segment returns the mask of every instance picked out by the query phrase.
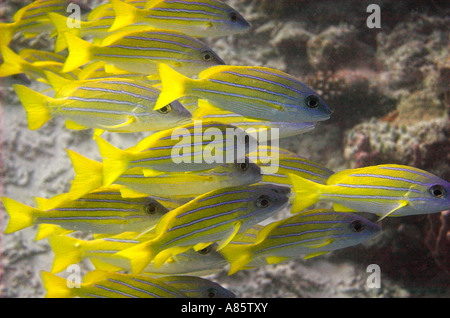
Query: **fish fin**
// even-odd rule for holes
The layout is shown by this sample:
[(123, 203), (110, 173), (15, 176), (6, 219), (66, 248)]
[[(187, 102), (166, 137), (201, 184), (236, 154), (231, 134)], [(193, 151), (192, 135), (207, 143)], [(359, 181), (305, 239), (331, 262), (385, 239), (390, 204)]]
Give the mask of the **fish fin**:
[(148, 168), (142, 168), (142, 174), (146, 177), (154, 177), (162, 175), (167, 174), (167, 173), (160, 171), (155, 170)]
[(337, 212), (357, 212), (356, 210), (349, 208), (341, 204), (335, 203), (333, 203), (333, 209)]
[(208, 243), (199, 243), (197, 244), (192, 248), (196, 251), (198, 251), (203, 249), (211, 245), (212, 243), (210, 242), (206, 242)]
[(334, 241), (335, 240), (331, 239), (332, 238), (328, 239), (320, 240), (319, 243), (305, 243), (302, 245), (304, 245), (309, 248), (320, 248), (328, 245)]
[(13, 87), (27, 114), (28, 126), (30, 130), (35, 130), (39, 128), (44, 125), (47, 121), (51, 119), (51, 115), (48, 107), (48, 103), (52, 100), (52, 98), (37, 92), (25, 86), (16, 84)]
[(99, 162), (85, 157), (71, 150), (65, 149), (72, 163), (75, 173), (75, 177), (72, 182), (71, 187), (69, 191), (66, 196), (68, 199), (75, 200), (88, 193), (96, 189), (100, 188), (103, 184), (103, 164)]
[(102, 281), (108, 278), (108, 272), (103, 270), (94, 270), (89, 272), (84, 276), (83, 281), (84, 283), (89, 284), (94, 284), (98, 282)]
[(274, 256), (265, 257), (268, 264), (276, 264), (290, 259), (290, 257), (284, 257)]
[(147, 1), (144, 7), (144, 9), (148, 9), (154, 7), (160, 3), (164, 1), (165, 0), (150, 0), (148, 1)]
[(51, 224), (39, 224), (38, 230), (34, 239), (36, 241), (49, 237), (51, 235), (66, 235), (71, 233), (75, 231), (73, 231), (65, 229), (57, 225)]
[(62, 96), (61, 92), (60, 91), (66, 86), (72, 83), (72, 81), (58, 75), (53, 72), (48, 71), (44, 71), (45, 76), (47, 81), (52, 87), (55, 91), (55, 98), (61, 98)]
[(102, 135), (105, 131), (105, 129), (95, 128), (94, 131), (93, 136), (93, 140), (94, 140), (98, 137)]
[(390, 215), (397, 210), (402, 208), (408, 205), (409, 203), (407, 200), (403, 200), (399, 205), (399, 206), (394, 209), (390, 211), (384, 215), (379, 219), (377, 220), (379, 221), (383, 220), (385, 217), (390, 216), (396, 216), (394, 215)]
[(73, 288), (69, 288), (66, 279), (58, 276), (49, 272), (41, 271), (41, 277), (42, 283), (47, 292), (45, 296), (47, 298), (68, 298), (72, 297), (72, 292)]
[(148, 194), (139, 192), (135, 190), (131, 189), (125, 187), (125, 188), (120, 189), (121, 196), (124, 198), (135, 198), (146, 197), (150, 195)]
[(89, 127), (84, 126), (75, 122), (76, 121), (69, 120), (65, 120), (65, 125), (67, 129), (72, 130), (82, 130), (89, 129)]
[[(8, 47), (3, 44), (0, 49), (2, 58), (4, 63), (0, 66), (0, 77), (5, 77), (21, 73), (23, 72), (23, 64), (28, 62)], [(1, 32), (1, 27), (0, 30)]]
[(113, 65), (109, 64), (105, 64), (104, 69), (106, 73), (118, 75), (124, 74), (128, 74), (131, 73), (127, 71), (119, 68)]
[(129, 260), (132, 269), (132, 273), (135, 275), (141, 273), (153, 259), (157, 251), (156, 246), (150, 241), (146, 241), (148, 242), (141, 243), (135, 246), (125, 249), (114, 254), (119, 257), (124, 258)]
[(35, 197), (32, 199), (34, 199), (36, 206), (36, 207), (38, 210), (42, 210), (44, 211), (46, 210), (42, 208), (45, 206), (49, 199), (41, 197)]
[[(0, 45), (3, 46), (8, 46), (11, 41), (16, 31), (17, 23), (18, 22), (14, 22), (12, 23), (0, 23)], [(4, 61), (6, 60), (2, 54)]]
[(161, 92), (153, 109), (157, 110), (177, 99), (185, 96), (185, 88), (186, 84), (193, 80), (174, 70), (169, 66), (165, 64), (158, 64), (158, 71), (161, 81), (162, 87)]
[(322, 252), (317, 252), (309, 254), (304, 257), (305, 260), (308, 259), (322, 255), (329, 253), (329, 251), (320, 251)]
[(228, 246), (222, 249), (220, 252), (225, 259), (230, 263), (230, 267), (227, 275), (232, 275), (238, 271), (244, 269), (247, 264), (252, 260), (252, 254), (251, 250), (248, 245), (240, 245), (238, 246), (234, 246), (230, 247)]
[(316, 204), (319, 200), (319, 192), (323, 185), (317, 183), (306, 179), (296, 175), (288, 173), (288, 178), (293, 187), (295, 194), (295, 199), (293, 205), (291, 209), (291, 213), (297, 213), (302, 211), (310, 206)]
[(77, 76), (79, 80), (83, 80), (90, 79), (91, 76), (97, 71), (101, 69), (104, 69), (105, 63), (104, 61), (95, 61), (93, 62), (92, 62), (83, 67)]
[(9, 217), (8, 223), (4, 233), (7, 234), (15, 232), (31, 226), (33, 225), (33, 216), (35, 212), (39, 211), (39, 210), (21, 203), (10, 198), (6, 197), (0, 197), (1, 200), (7, 213), (8, 213)]
[(131, 124), (136, 121), (136, 118), (133, 116), (128, 116), (127, 120), (124, 122), (123, 123), (111, 126), (108, 126), (102, 125), (102, 128), (109, 129), (114, 129), (124, 127)]
[(157, 254), (153, 260), (155, 268), (158, 268), (164, 264), (171, 256), (180, 254), (190, 249), (192, 247), (188, 246), (176, 246), (164, 250)]
[(78, 37), (70, 33), (63, 33), (67, 44), (69, 53), (67, 58), (63, 66), (62, 71), (63, 73), (69, 72), (73, 70), (90, 62), (91, 60), (91, 51), (94, 46), (93, 44)]
[(217, 250), (220, 250), (226, 246), (235, 236), (239, 231), (240, 228), (242, 224), (242, 222), (235, 222), (235, 225), (231, 232), (229, 236), (225, 236), (222, 240), (218, 242), (218, 245)]
[(79, 263), (83, 258), (83, 253), (82, 248), (84, 241), (68, 236), (52, 235), (47, 239), (50, 245), (54, 254), (54, 260), (52, 266), (51, 273), (58, 273), (66, 270), (69, 265)]
[(115, 16), (116, 16), (113, 23), (108, 31), (108, 32), (112, 32), (132, 24), (136, 23), (136, 17), (138, 9), (131, 5), (122, 1), (118, 0), (110, 0), (110, 4), (111, 3), (114, 10)]
[(81, 37), (81, 28), (76, 27), (70, 28), (67, 25), (67, 17), (53, 12), (47, 13), (49, 19), (55, 27), (57, 36), (54, 47), (54, 51), (57, 53), (67, 48), (66, 40), (63, 34), (67, 32), (74, 35), (74, 36)]
[(111, 184), (121, 175), (128, 169), (130, 159), (128, 152), (120, 149), (112, 145), (105, 140), (98, 136), (96, 139), (100, 153), (103, 159), (103, 186), (107, 186)]
[(98, 259), (92, 257), (90, 260), (96, 270), (100, 270), (112, 272), (115, 272), (123, 270), (123, 268), (114, 265)]

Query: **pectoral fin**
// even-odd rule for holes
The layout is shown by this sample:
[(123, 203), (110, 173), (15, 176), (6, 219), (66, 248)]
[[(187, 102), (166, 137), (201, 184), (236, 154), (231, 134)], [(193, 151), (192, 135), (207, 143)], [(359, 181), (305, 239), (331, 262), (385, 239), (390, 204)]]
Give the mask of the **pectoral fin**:
[(218, 245), (217, 250), (220, 250), (228, 244), (234, 237), (238, 232), (242, 224), (242, 222), (236, 222), (233, 230), (230, 235), (225, 237), (225, 238), (218, 242)]
[(305, 260), (311, 258), (318, 256), (323, 255), (328, 253), (328, 251), (321, 251), (323, 252), (318, 252), (309, 254), (304, 257)]
[(407, 200), (402, 200), (399, 205), (395, 208), (387, 213), (381, 217), (378, 221), (380, 221), (386, 217), (389, 216), (398, 216), (400, 215), (391, 214), (394, 212), (408, 205), (409, 204)]
[(110, 129), (115, 129), (127, 126), (127, 125), (131, 124), (136, 121), (136, 118), (133, 116), (128, 116), (126, 121), (120, 124), (111, 126), (99, 125), (103, 128), (107, 130)]
[(289, 259), (289, 257), (282, 257), (272, 256), (268, 256), (270, 257), (266, 257), (266, 260), (268, 264), (275, 264), (285, 261)]

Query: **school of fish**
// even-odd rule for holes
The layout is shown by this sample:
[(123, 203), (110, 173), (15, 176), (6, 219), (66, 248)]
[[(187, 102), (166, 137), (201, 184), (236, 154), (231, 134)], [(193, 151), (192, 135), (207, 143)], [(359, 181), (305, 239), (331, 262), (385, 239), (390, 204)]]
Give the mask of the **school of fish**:
[[(13, 88), (24, 108), (30, 130), (37, 130), (55, 117), (63, 117), (67, 129), (80, 130), (91, 129), (103, 162), (93, 160), (71, 149), (66, 149), (76, 174), (69, 191), (50, 198), (35, 198), (35, 207), (28, 206), (9, 197), (0, 198), (9, 217), (5, 233), (12, 233), (38, 224), (36, 240), (47, 238), (54, 253), (54, 261), (51, 270), (41, 272), (42, 283), (49, 297), (139, 298), (236, 297), (233, 292), (204, 277), (228, 268), (228, 274), (296, 259), (307, 259), (356, 245), (372, 239), (382, 231), (380, 225), (361, 216), (359, 212), (376, 214), (379, 218), (435, 213), (450, 209), (450, 183), (418, 168), (389, 163), (336, 172), (271, 143), (275, 139), (298, 135), (313, 130), (316, 122), (330, 119), (332, 112), (326, 102), (312, 89), (289, 74), (268, 67), (229, 65), (201, 39), (245, 33), (251, 26), (240, 13), (220, 0), (111, 0), (94, 8), (69, 0), (37, 0), (17, 11), (10, 23), (0, 23), (0, 46), (3, 63), (0, 67), (0, 78), (24, 73), (29, 81), (28, 85), (14, 84)], [(34, 37), (46, 31), (54, 41), (54, 51), (25, 49), (15, 53), (8, 45), (15, 36)], [(90, 259), (96, 270), (87, 273), (78, 288), (70, 288), (69, 282), (57, 274), (85, 259)], [(106, 131), (111, 134), (144, 132), (148, 135), (127, 150), (110, 143), (101, 136)], [(68, 13), (68, 5), (80, 8), (81, 20), (75, 21)], [(292, 215), (272, 223), (269, 218), (288, 209)], [(49, 89), (37, 92), (29, 86), (35, 81), (43, 82)], [(71, 234), (78, 231), (90, 234), (91, 239), (82, 240)], [(330, 203), (330, 208), (312, 209), (317, 202)]]

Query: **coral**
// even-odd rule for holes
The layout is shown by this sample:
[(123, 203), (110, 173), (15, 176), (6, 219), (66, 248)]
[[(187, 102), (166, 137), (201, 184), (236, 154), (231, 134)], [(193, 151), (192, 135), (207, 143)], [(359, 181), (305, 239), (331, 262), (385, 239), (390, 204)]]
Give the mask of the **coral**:
[[(415, 166), (434, 173), (444, 178), (449, 176), (450, 157), (448, 153), (450, 129), (447, 116), (442, 118), (413, 124), (408, 126), (393, 124), (374, 119), (368, 122), (362, 123), (347, 131), (344, 142), (344, 156), (350, 163), (352, 167), (386, 163), (387, 162)], [(363, 158), (370, 159), (365, 161)]]

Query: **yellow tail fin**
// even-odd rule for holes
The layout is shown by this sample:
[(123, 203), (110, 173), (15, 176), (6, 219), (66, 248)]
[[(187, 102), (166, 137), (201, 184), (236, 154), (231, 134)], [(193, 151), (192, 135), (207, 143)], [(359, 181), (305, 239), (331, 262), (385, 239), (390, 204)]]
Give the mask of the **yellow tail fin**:
[(103, 186), (111, 185), (114, 181), (128, 169), (130, 158), (129, 154), (125, 151), (118, 148), (110, 144), (106, 141), (100, 137), (96, 137), (96, 139), (100, 153), (103, 159)]
[(44, 73), (48, 82), (53, 88), (55, 91), (55, 98), (60, 98), (64, 96), (65, 96), (64, 91), (64, 90), (66, 90), (70, 88), (66, 86), (73, 82), (72, 81), (62, 77), (52, 72), (48, 71), (44, 71)]
[(108, 32), (112, 32), (127, 26), (135, 23), (137, 15), (138, 9), (129, 4), (119, 0), (111, 0), (110, 3), (112, 4), (114, 11), (116, 17), (113, 23)]
[(81, 240), (67, 236), (51, 235), (48, 239), (50, 245), (52, 249), (55, 256), (54, 259), (51, 271), (53, 273), (58, 273), (62, 271), (66, 270), (69, 265), (79, 263), (83, 258), (83, 252), (82, 247), (84, 242)]
[(193, 82), (194, 80), (181, 74), (174, 70), (166, 64), (158, 64), (158, 71), (160, 78), (162, 86), (161, 92), (154, 107), (154, 110), (160, 109), (175, 100), (185, 96), (186, 86), (189, 82)]
[(21, 73), (25, 70), (23, 70), (24, 63), (29, 63), (26, 61), (7, 46), (1, 46), (1, 54), (4, 63), (0, 66), (0, 77), (5, 77)]
[(35, 212), (40, 211), (34, 208), (23, 204), (7, 197), (0, 197), (5, 209), (9, 216), (8, 224), (4, 232), (6, 234), (15, 232), (33, 225), (33, 216)]
[(67, 198), (71, 200), (75, 200), (88, 193), (103, 186), (103, 165), (102, 163), (85, 157), (73, 151), (66, 149), (66, 151), (72, 163), (75, 173), (75, 177), (73, 181), (70, 189), (67, 194)]
[(57, 38), (55, 42), (55, 53), (59, 52), (67, 48), (67, 43), (63, 33), (69, 33), (77, 37), (81, 37), (81, 28), (75, 27), (69, 28), (67, 24), (67, 20), (68, 18), (62, 15), (53, 12), (49, 12), (48, 16), (51, 22), (52, 22), (56, 29), (57, 34)]
[(67, 282), (65, 278), (60, 277), (48, 272), (42, 271), (41, 276), (43, 286), (47, 291), (45, 298), (72, 298), (72, 291), (76, 288), (69, 288)]
[(65, 39), (68, 46), (69, 53), (67, 58), (62, 68), (62, 72), (69, 72), (73, 70), (90, 62), (92, 57), (91, 51), (94, 46), (93, 44), (82, 39), (72, 34), (68, 33), (62, 33)]
[(123, 250), (115, 254), (119, 257), (122, 257), (130, 260), (130, 264), (132, 269), (132, 274), (136, 275), (144, 271), (148, 264), (152, 261), (155, 256), (156, 252), (157, 252), (155, 246), (151, 241), (148, 241), (137, 245)]
[(224, 247), (220, 252), (224, 257), (230, 264), (230, 268), (228, 274), (231, 275), (244, 268), (252, 259), (252, 255), (248, 246), (240, 245), (241, 246), (229, 245)]
[(24, 107), (27, 114), (28, 126), (30, 130), (35, 130), (39, 128), (52, 118), (50, 112), (48, 103), (52, 101), (52, 98), (44, 95), (29, 88), (25, 86), (16, 84), (13, 87), (19, 99), (22, 103)]
[(48, 237), (51, 235), (66, 235), (74, 231), (68, 230), (61, 227), (57, 225), (51, 224), (39, 224), (38, 230), (36, 234), (35, 239), (37, 241)]
[(293, 190), (295, 194), (295, 200), (291, 209), (291, 213), (296, 213), (300, 212), (309, 207), (315, 204), (319, 201), (320, 190), (325, 186), (293, 174), (288, 174), (289, 180), (293, 186)]
[(11, 23), (0, 23), (0, 46), (8, 46), (13, 37), (16, 31), (17, 23), (18, 22), (15, 22)]

